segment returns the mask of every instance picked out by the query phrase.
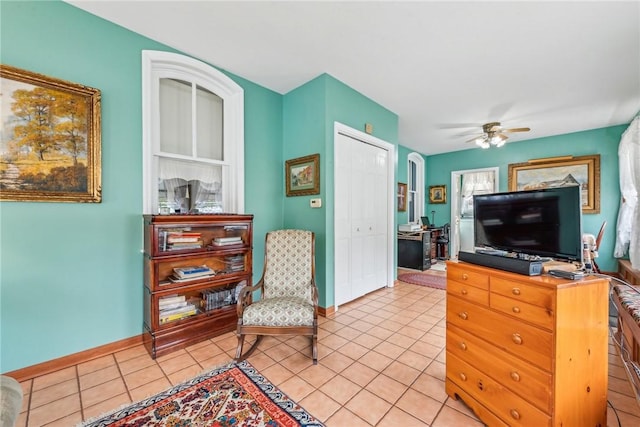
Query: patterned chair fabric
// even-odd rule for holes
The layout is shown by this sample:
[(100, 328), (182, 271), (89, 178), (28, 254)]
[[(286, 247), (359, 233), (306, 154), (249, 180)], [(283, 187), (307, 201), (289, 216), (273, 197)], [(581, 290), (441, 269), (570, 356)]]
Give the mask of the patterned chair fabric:
[(303, 230), (277, 230), (269, 233), (266, 241), (265, 252), (266, 259), (264, 277), (264, 299), (279, 297), (294, 297), (306, 300), (309, 304), (313, 304), (311, 287), (312, 263), (312, 232)]
[(314, 307), (307, 300), (296, 297), (278, 297), (261, 300), (250, 305), (243, 311), (243, 325), (268, 326), (280, 327), (285, 326), (297, 326), (312, 325), (314, 320)]

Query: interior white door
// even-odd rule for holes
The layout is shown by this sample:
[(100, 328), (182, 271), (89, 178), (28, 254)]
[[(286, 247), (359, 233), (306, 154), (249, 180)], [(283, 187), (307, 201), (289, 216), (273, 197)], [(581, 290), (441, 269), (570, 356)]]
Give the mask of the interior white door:
[(338, 134), (334, 144), (335, 148), (335, 305), (340, 305), (387, 285), (388, 271), (388, 204), (389, 183), (388, 179), (389, 155), (387, 150), (367, 143), (343, 134)]

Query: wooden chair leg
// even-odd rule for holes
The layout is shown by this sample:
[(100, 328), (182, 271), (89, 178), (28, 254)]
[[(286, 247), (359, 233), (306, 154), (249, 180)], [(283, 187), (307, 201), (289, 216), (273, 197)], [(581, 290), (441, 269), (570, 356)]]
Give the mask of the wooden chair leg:
[(245, 335), (243, 334), (239, 334), (237, 335), (238, 341), (238, 343), (236, 351), (235, 359), (237, 362), (241, 361), (242, 350), (243, 348)]
[[(256, 340), (252, 345), (246, 352), (247, 353), (242, 354), (242, 347), (240, 343), (240, 341), (236, 352), (235, 362), (239, 362), (250, 356), (257, 347), (258, 345), (261, 341), (263, 337), (263, 335), (257, 335)], [(244, 335), (239, 336), (239, 341), (241, 340), (240, 339), (244, 340)]]
[(317, 366), (318, 360), (317, 352), (318, 354), (317, 347), (317, 334), (313, 334), (312, 339), (312, 354), (313, 364)]

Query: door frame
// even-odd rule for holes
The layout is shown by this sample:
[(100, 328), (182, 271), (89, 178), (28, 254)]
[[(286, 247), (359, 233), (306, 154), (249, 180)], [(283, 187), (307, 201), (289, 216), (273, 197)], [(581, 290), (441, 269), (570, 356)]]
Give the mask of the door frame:
[[(388, 142), (358, 130), (336, 121), (334, 123), (333, 147), (334, 155), (334, 166), (335, 162), (336, 151), (335, 146), (338, 134), (341, 134), (359, 141), (363, 143), (369, 144), (388, 151), (387, 181), (388, 185), (387, 199), (387, 270), (386, 287), (394, 287), (395, 233), (395, 209), (396, 205), (395, 196), (395, 176), (396, 146)], [(338, 308), (335, 299), (335, 281), (336, 273), (334, 261), (333, 282), (334, 307), (337, 312)], [(336, 233), (334, 225), (333, 230), (333, 237), (334, 245), (333, 249), (334, 257), (336, 250)], [(335, 196), (336, 177), (334, 168), (334, 177), (333, 182)], [(335, 211), (336, 207), (334, 202), (334, 208), (333, 217), (335, 218)]]
[(459, 184), (461, 176), (467, 173), (484, 172), (494, 171), (495, 175), (495, 181), (496, 185), (495, 192), (499, 192), (499, 167), (490, 167), (486, 168), (482, 168), (454, 171), (451, 172), (451, 193), (450, 200), (451, 198), (450, 240), (450, 254), (458, 254), (457, 242), (459, 240), (456, 238), (459, 232), (459, 195), (460, 189)]

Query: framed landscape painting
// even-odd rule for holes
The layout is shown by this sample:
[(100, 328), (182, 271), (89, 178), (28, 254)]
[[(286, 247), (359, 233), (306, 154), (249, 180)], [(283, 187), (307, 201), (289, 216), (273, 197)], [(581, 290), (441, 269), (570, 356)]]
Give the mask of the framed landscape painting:
[(570, 156), (531, 160), (525, 163), (509, 164), (508, 169), (508, 181), (509, 191), (515, 191), (572, 185), (579, 185), (581, 189), (583, 213), (600, 213), (600, 155), (588, 155), (576, 157)]
[(100, 114), (101, 94), (99, 90), (5, 65), (0, 65), (0, 127), (0, 200), (18, 201), (69, 202), (83, 202), (96, 203), (101, 202), (101, 153)]
[(287, 160), (285, 164), (286, 190), (286, 197), (295, 196), (320, 194), (320, 169), (319, 154), (313, 154), (308, 156)]

